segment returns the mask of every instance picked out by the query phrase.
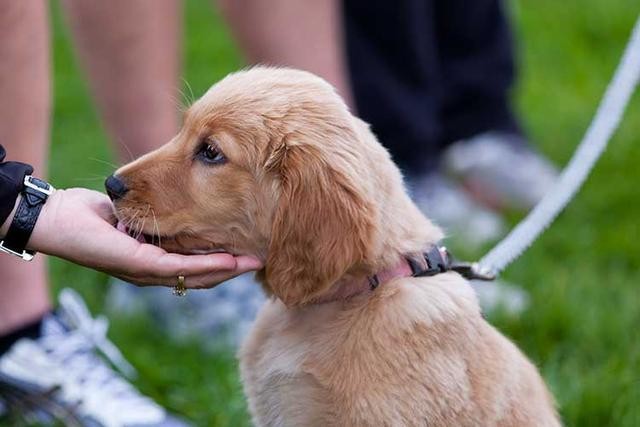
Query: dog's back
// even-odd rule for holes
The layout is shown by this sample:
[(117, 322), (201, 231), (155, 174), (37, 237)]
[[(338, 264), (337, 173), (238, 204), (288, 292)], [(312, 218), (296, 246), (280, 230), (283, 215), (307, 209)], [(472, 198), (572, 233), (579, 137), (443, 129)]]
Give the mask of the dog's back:
[(535, 368), (514, 345), (496, 331), (481, 317), (474, 294), (465, 280), (452, 273), (434, 277), (401, 279), (388, 283), (371, 297), (287, 310), (278, 300), (268, 303), (261, 312), (254, 330), (241, 351), (241, 370), (254, 420), (258, 425), (321, 425), (376, 426), (380, 425), (479, 426), (560, 426), (551, 398)]

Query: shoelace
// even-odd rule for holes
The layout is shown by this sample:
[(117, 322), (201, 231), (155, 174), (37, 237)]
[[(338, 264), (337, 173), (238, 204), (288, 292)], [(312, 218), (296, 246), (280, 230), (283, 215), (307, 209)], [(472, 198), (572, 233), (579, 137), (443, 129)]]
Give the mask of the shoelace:
[[(89, 312), (79, 295), (73, 291), (66, 289), (60, 293), (60, 305), (65, 314), (72, 329), (64, 333), (45, 335), (38, 340), (40, 345), (51, 355), (70, 367), (69, 373), (80, 383), (85, 391), (91, 390), (99, 392), (101, 396), (108, 396), (120, 405), (133, 408), (142, 405), (158, 406), (152, 400), (142, 395), (131, 385), (106, 365), (98, 356), (95, 351), (96, 349), (123, 374), (135, 375), (135, 369), (126, 360), (114, 344), (107, 339), (108, 321), (103, 317), (92, 318)], [(67, 396), (71, 399), (76, 398), (80, 400), (81, 396)]]
[(76, 292), (69, 289), (64, 289), (61, 293), (59, 297), (60, 306), (68, 317), (67, 320), (75, 330), (73, 331), (79, 334), (92, 344), (94, 348), (100, 351), (105, 357), (110, 362), (123, 374), (128, 378), (134, 378), (137, 374), (135, 369), (124, 357), (117, 347), (108, 339), (107, 334), (109, 323), (107, 319), (103, 316), (92, 317), (86, 306), (81, 298)]
[(54, 335), (41, 338), (39, 343), (50, 355), (69, 367), (69, 376), (81, 384), (87, 390), (100, 390), (100, 393), (119, 398), (132, 398), (137, 395), (134, 389), (123, 379), (105, 365), (94, 353), (94, 347), (82, 335), (73, 332), (58, 336)]

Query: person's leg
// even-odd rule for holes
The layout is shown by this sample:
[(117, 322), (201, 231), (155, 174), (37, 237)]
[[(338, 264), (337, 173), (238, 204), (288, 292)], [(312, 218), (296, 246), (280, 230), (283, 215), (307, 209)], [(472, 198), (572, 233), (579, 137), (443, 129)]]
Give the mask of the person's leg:
[[(45, 177), (49, 130), (50, 96), (48, 20), (48, 2), (44, 0), (17, 1), (13, 0), (0, 0), (0, 141), (7, 151), (8, 160), (22, 161), (34, 166), (36, 175)], [(40, 318), (50, 307), (47, 286), (45, 257), (39, 256), (29, 263), (5, 254), (0, 254), (0, 336)]]
[(495, 238), (503, 228), (500, 218), (472, 201), (462, 189), (440, 173), (443, 134), (440, 113), (443, 96), (443, 82), (448, 78), (440, 65), (436, 16), (436, 0), (408, 0), (392, 3), (381, 0), (346, 0), (344, 4), (350, 68), (358, 110), (362, 117), (371, 124), (374, 131), (406, 174), (408, 186), (414, 200), (426, 215), (446, 229), (449, 236), (455, 236), (474, 246)]
[[(69, 321), (71, 311), (82, 310), (83, 301), (70, 290), (61, 291), (58, 309), (50, 315), (40, 316), (49, 308), (44, 281), (44, 274), (34, 277), (39, 265), (11, 265), (11, 269), (22, 267), (25, 275), (6, 274), (5, 257), (0, 256), (0, 327), (16, 319), (8, 314), (20, 314), (29, 325), (0, 335), (0, 374), (5, 382), (29, 397), (34, 390), (51, 389), (57, 411), (79, 414), (84, 421), (99, 425), (173, 426), (182, 427), (187, 425), (144, 396), (110, 367), (112, 361), (123, 372), (131, 368), (123, 359), (114, 357), (118, 352), (99, 355), (90, 339), (79, 332), (80, 325)], [(137, 156), (169, 140), (177, 128), (177, 111), (174, 95), (177, 91), (177, 0), (147, 0), (77, 1), (67, 0), (65, 4), (79, 38), (80, 54), (85, 61), (109, 130), (116, 141), (121, 142), (120, 155), (123, 160), (129, 159), (128, 150)], [(48, 111), (41, 99), (47, 94), (46, 51), (46, 28), (43, 23), (46, 0), (0, 0), (0, 59), (0, 136), (12, 159), (28, 161), (41, 170), (42, 160), (32, 158), (45, 147)], [(32, 15), (7, 16), (7, 5), (40, 6)], [(100, 401), (109, 411), (95, 405), (84, 406), (78, 411), (78, 401)], [(47, 405), (38, 405), (38, 416), (47, 417)], [(25, 132), (6, 132), (14, 127)], [(62, 381), (58, 372), (69, 373)], [(87, 370), (88, 359), (95, 369)], [(27, 414), (33, 408), (26, 404)], [(39, 375), (26, 375), (33, 370)], [(100, 376), (90, 375), (99, 370)], [(35, 311), (31, 317), (24, 314)]]
[(527, 143), (510, 104), (510, 92), (515, 76), (515, 65), (511, 34), (508, 20), (500, 0), (478, 0), (471, 2), (463, 0), (450, 0), (445, 2), (438, 2), (436, 7), (439, 60), (443, 71), (442, 94), (440, 117), (443, 128), (442, 145), (447, 147), (443, 157), (443, 168), (463, 182), (467, 190), (475, 199), (493, 208), (527, 210), (532, 208), (546, 193), (556, 180), (557, 172), (554, 166)]
[(118, 147), (121, 161), (129, 161), (169, 141), (178, 129), (178, 89), (180, 29), (181, 11), (179, 0), (116, 0), (104, 1), (64, 0), (63, 4), (70, 23), (81, 60), (88, 72), (89, 80), (109, 133)]
[(259, 63), (271, 65), (289, 66), (306, 70), (321, 76), (334, 85), (342, 97), (351, 105), (351, 92), (348, 78), (342, 31), (342, 14), (339, 0), (306, 1), (288, 0), (223, 0), (218, 2), (222, 10), (249, 62), (253, 64)]
[(359, 115), (372, 125), (374, 131), (381, 141), (391, 152), (395, 160), (403, 170), (411, 174), (421, 174), (435, 168), (439, 154), (440, 125), (438, 119), (438, 103), (440, 87), (440, 72), (435, 39), (434, 0), (409, 0), (398, 2), (389, 2), (385, 0), (344, 0), (344, 7), (347, 42), (351, 78)]
[(443, 74), (440, 114), (443, 130), (442, 141), (444, 145), (488, 131), (519, 133), (519, 127), (510, 105), (510, 93), (515, 77), (515, 64), (510, 27), (501, 0), (449, 0), (436, 2), (435, 7), (436, 37), (438, 49), (438, 58)]

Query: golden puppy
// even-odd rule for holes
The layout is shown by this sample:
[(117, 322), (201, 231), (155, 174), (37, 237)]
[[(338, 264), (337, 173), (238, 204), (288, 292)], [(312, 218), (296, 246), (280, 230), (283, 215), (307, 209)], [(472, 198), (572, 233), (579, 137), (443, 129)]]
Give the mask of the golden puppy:
[(142, 232), (160, 235), (164, 248), (185, 253), (224, 252), (258, 255), (266, 267), (257, 275), (271, 300), (265, 304), (240, 354), (242, 376), (254, 423), (260, 426), (559, 426), (551, 397), (535, 368), (514, 345), (482, 319), (475, 296), (467, 281), (452, 271), (421, 278), (406, 274), (406, 261), (432, 248), (442, 237), (441, 231), (424, 217), (408, 197), (399, 171), (365, 124), (351, 114), (329, 84), (309, 73), (287, 69), (257, 68), (227, 76), (213, 87), (187, 111), (183, 128), (169, 144), (116, 171), (121, 187), (116, 202), (118, 216), (122, 222), (146, 220)]

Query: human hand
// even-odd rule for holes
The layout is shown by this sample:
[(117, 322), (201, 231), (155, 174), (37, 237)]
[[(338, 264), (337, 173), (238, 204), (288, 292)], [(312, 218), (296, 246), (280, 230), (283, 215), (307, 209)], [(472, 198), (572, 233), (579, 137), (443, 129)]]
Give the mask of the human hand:
[(92, 190), (75, 188), (55, 191), (44, 205), (28, 245), (30, 249), (56, 256), (93, 269), (99, 270), (137, 285), (156, 285), (175, 286), (179, 275), (186, 276), (186, 288), (209, 288), (243, 273), (261, 268), (260, 260), (247, 256), (234, 256), (224, 253), (205, 255), (182, 255), (169, 253), (159, 247), (139, 242), (114, 227), (116, 220), (113, 214), (111, 202), (106, 195)]

